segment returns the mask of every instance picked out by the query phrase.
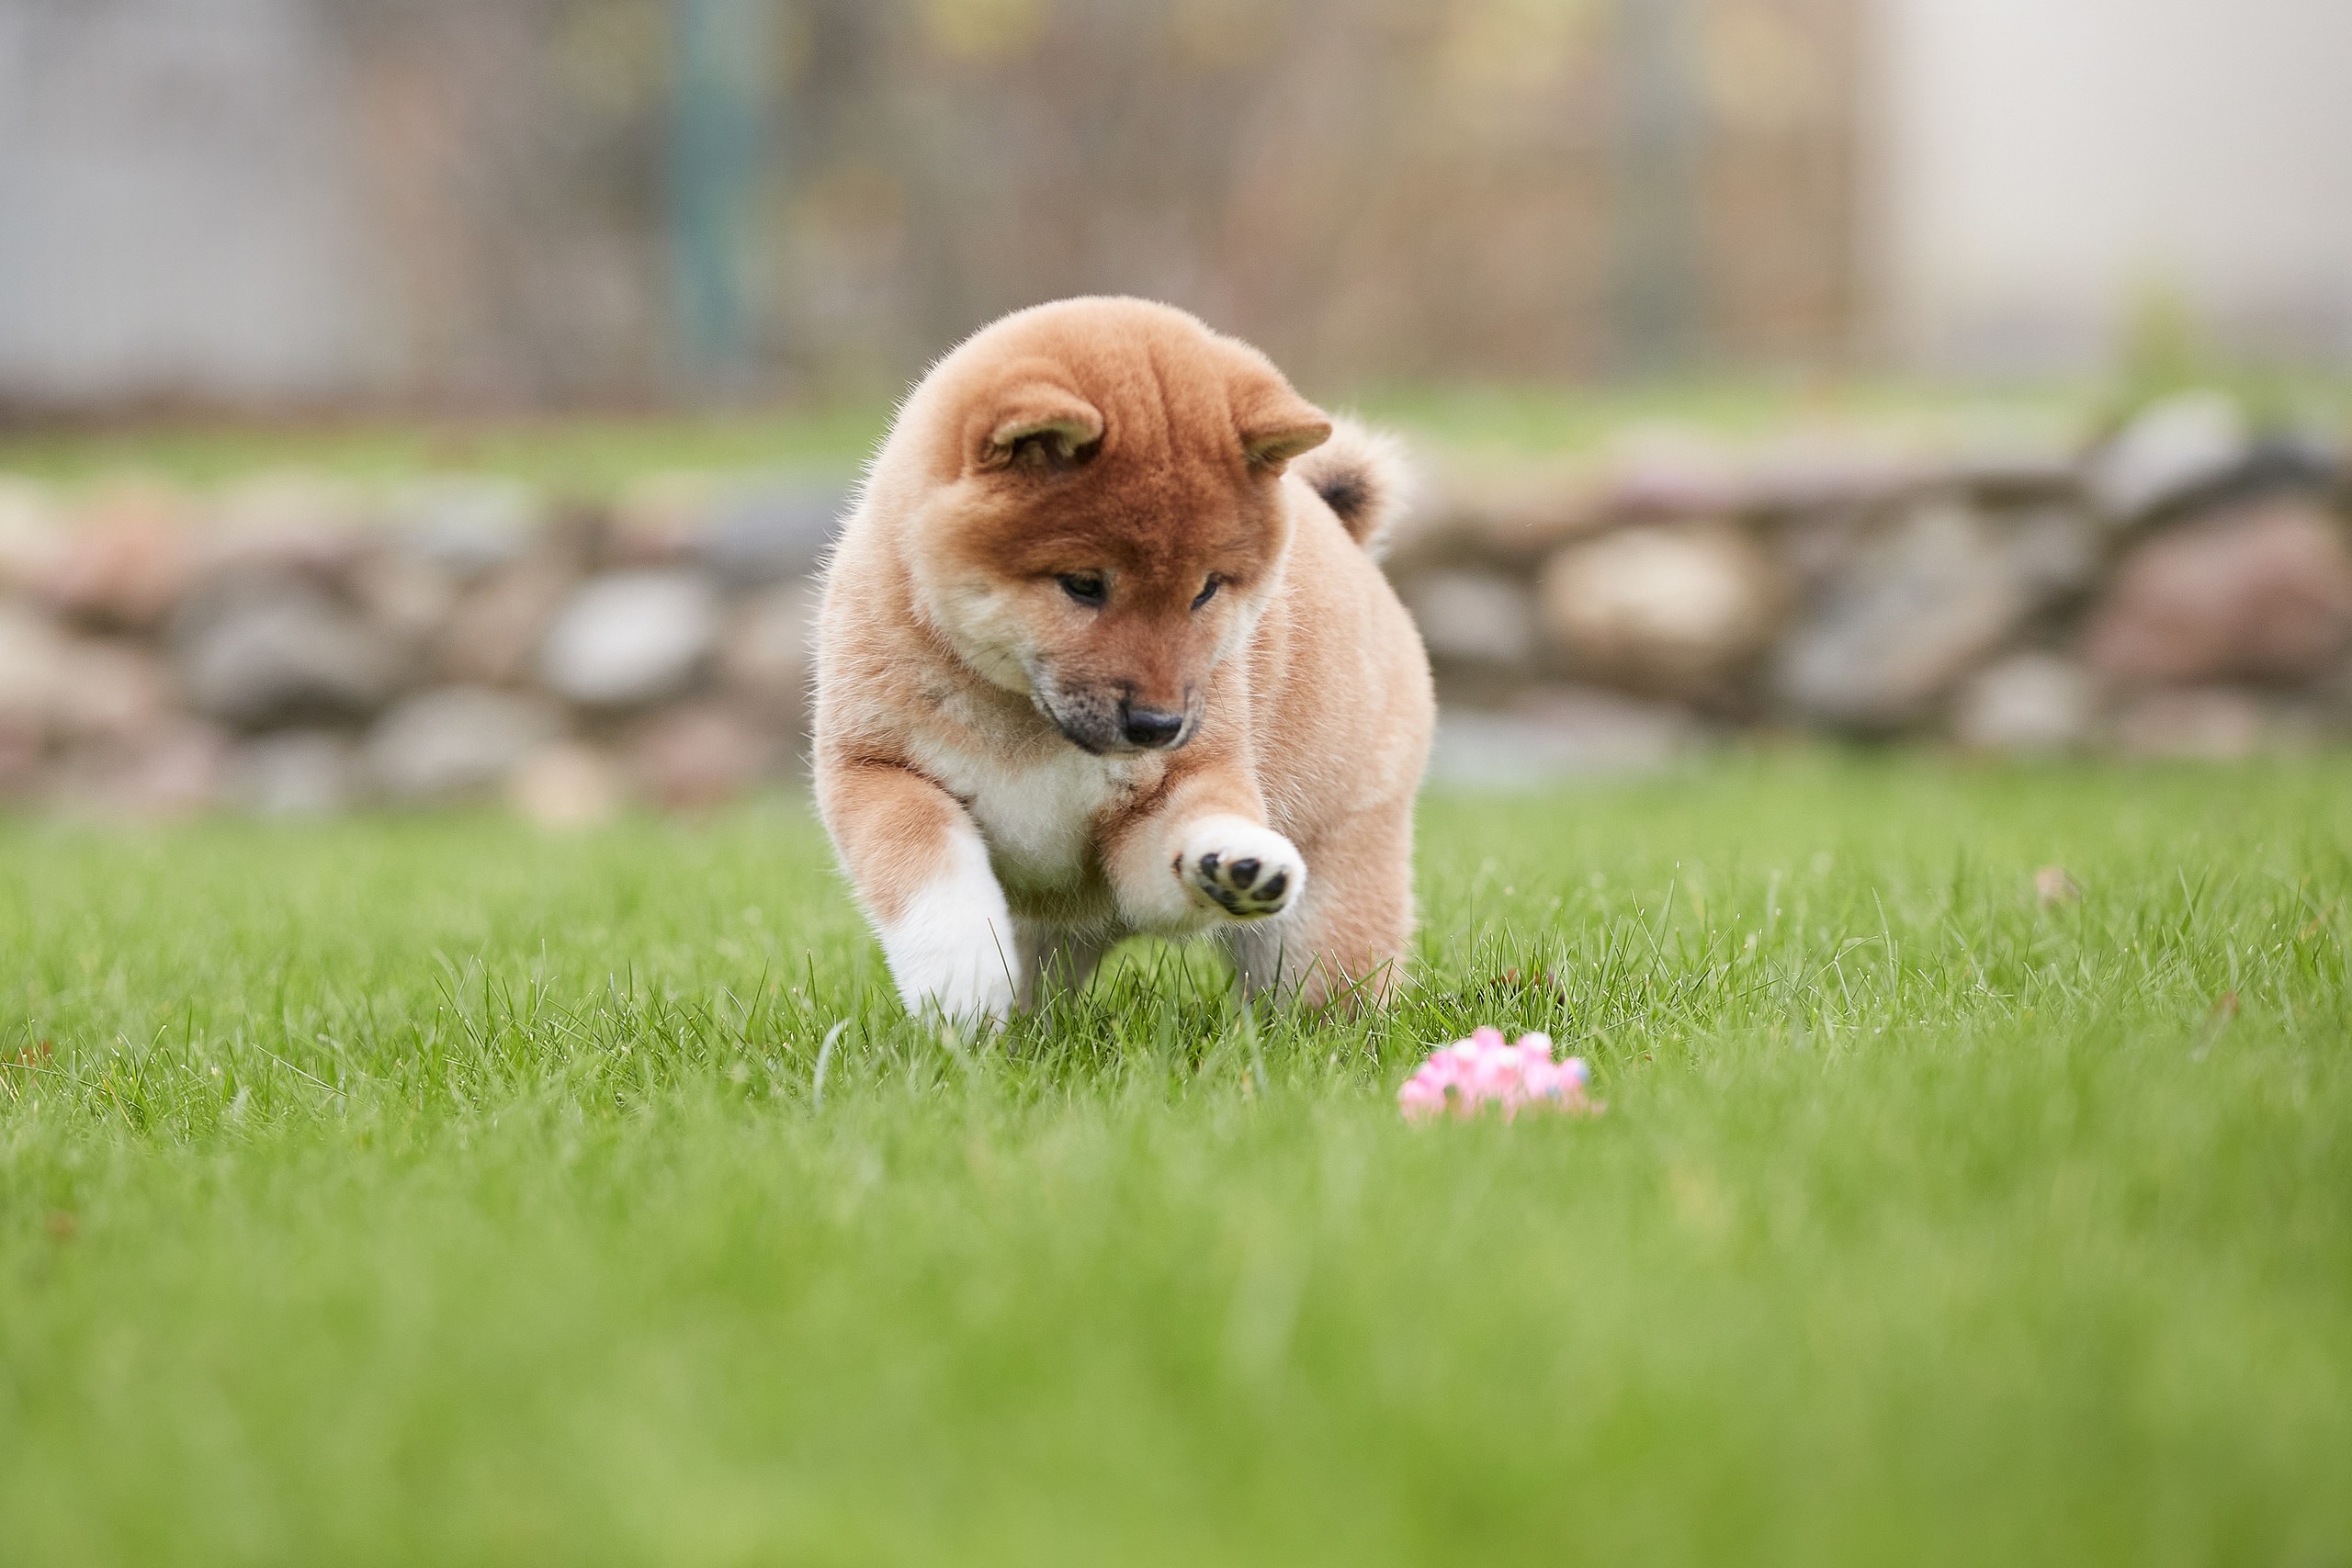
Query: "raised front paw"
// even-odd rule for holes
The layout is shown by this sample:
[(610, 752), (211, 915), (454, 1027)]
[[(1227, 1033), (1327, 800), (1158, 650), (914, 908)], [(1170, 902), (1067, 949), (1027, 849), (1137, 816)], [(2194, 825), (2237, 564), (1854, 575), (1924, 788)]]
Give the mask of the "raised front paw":
[(1278, 914), (1302, 895), (1307, 873), (1299, 852), (1287, 839), (1269, 829), (1235, 816), (1204, 817), (1186, 829), (1175, 864), (1175, 872), (1195, 901), (1241, 921), (1261, 919)]

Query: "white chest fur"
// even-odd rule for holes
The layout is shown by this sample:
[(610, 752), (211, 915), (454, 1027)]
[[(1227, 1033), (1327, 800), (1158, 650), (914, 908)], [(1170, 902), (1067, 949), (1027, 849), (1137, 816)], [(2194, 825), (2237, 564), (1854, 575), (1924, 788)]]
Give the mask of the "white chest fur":
[(934, 779), (965, 802), (979, 828), (998, 875), (1010, 886), (1046, 891), (1071, 888), (1085, 876), (1092, 826), (1102, 811), (1138, 785), (1137, 771), (1160, 765), (1158, 758), (1099, 758), (1070, 746), (1037, 757), (1011, 760), (939, 746), (918, 748), (920, 763)]

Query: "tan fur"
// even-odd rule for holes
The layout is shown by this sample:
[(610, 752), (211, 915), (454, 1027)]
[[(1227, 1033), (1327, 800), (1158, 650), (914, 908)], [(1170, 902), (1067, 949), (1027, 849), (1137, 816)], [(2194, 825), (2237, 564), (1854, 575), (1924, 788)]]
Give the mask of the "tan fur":
[(1293, 470), (1337, 515), (1349, 535), (1378, 559), (1385, 552), (1388, 536), (1408, 499), (1400, 481), (1406, 467), (1396, 439), (1348, 419), (1334, 420), (1330, 441), (1299, 457)]
[[(1333, 428), (1258, 352), (1167, 306), (1088, 298), (1023, 310), (988, 327), (941, 361), (902, 407), (828, 569), (819, 634), (814, 759), (820, 808), (911, 1008), (995, 1016), (1029, 1002), (1041, 975), (1079, 983), (1111, 943), (1135, 931), (1218, 933), (1250, 988), (1293, 987), (1307, 1001), (1385, 994), (1412, 929), (1411, 816), (1433, 716), (1427, 661), (1414, 627), (1368, 553), (1396, 508), (1395, 459), (1369, 432)], [(1137, 750), (1136, 724), (1182, 717), (1172, 749)], [(1061, 578), (1088, 589), (1102, 581), (1100, 607), (1078, 602)]]

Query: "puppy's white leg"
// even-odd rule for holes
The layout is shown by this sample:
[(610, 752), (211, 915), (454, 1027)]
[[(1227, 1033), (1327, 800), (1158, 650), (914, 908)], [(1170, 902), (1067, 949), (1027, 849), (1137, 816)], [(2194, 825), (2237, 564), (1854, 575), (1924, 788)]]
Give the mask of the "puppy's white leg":
[(1014, 923), (977, 830), (960, 824), (948, 837), (936, 871), (901, 901), (894, 918), (876, 923), (889, 969), (910, 1012), (935, 1014), (956, 1021), (1001, 1022), (1012, 1013), (1017, 998), (1016, 976), (1025, 975), (1027, 964), (1017, 944)]
[(956, 1020), (1001, 1021), (1012, 1012), (1027, 964), (1002, 889), (995, 878), (979, 829), (963, 806), (911, 763), (887, 754), (845, 754), (838, 744), (820, 747), (814, 778), (820, 814), (883, 945), (889, 969), (909, 1010)]

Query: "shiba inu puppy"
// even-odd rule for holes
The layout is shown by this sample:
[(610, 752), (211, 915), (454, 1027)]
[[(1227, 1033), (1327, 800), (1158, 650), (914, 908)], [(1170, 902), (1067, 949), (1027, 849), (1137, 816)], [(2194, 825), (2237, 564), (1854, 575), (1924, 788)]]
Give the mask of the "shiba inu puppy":
[(1216, 933), (1250, 993), (1279, 987), (1308, 1002), (1382, 997), (1394, 980), (1412, 926), (1412, 812), (1434, 714), (1426, 653), (1373, 555), (1400, 501), (1398, 466), (1383, 441), (1306, 403), (1261, 354), (1178, 310), (1140, 300), (1093, 297), (1039, 306), (995, 321), (939, 362), (902, 407), (829, 562), (820, 618), (814, 727), (816, 791), (821, 815), (910, 1010), (986, 1022), (1033, 1003), (1041, 984), (1080, 985), (1111, 945), (1131, 933)]

